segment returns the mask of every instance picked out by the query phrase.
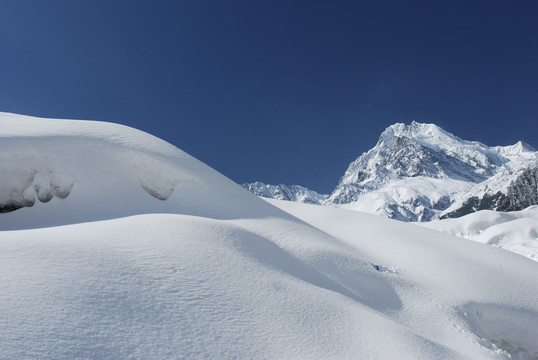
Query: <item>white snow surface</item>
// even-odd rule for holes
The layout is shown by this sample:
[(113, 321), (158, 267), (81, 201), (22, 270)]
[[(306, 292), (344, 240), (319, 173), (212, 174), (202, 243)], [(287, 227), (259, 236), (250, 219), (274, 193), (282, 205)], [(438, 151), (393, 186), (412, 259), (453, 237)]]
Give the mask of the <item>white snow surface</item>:
[(418, 226), (349, 210), (258, 198), (210, 168), (171, 145), (142, 132), (122, 126), (97, 122), (41, 119), (10, 114), (0, 114), (1, 201), (37, 198), (33, 205), (0, 215), (0, 359), (119, 359), (129, 358), (178, 359), (182, 358), (365, 359), (538, 359), (538, 263), (513, 253)]
[(420, 223), (419, 225), (456, 236), (499, 247), (527, 257), (538, 262), (538, 206), (535, 205), (521, 211), (508, 212), (506, 213), (487, 210), (478, 211), (459, 218), (438, 220), (427, 223)]

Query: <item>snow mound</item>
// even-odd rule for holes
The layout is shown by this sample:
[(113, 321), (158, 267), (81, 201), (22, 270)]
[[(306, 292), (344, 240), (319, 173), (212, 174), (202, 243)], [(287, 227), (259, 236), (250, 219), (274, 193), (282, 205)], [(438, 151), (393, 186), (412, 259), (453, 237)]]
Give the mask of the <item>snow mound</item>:
[(37, 199), (44, 203), (49, 202), (54, 196), (62, 199), (66, 198), (69, 194), (74, 184), (74, 179), (60, 168), (53, 166), (48, 166), (43, 161), (38, 154), (30, 154), (24, 151), (14, 153), (6, 151), (6, 142), (0, 143), (0, 212), (7, 212), (16, 210), (23, 207), (30, 207), (34, 205)]
[[(99, 185), (102, 192), (116, 184), (110, 181), (122, 174), (124, 180), (132, 176), (146, 192), (158, 199), (165, 200), (169, 197), (178, 183), (193, 178), (180, 173), (165, 161), (164, 157), (175, 157), (187, 158), (185, 154), (155, 138), (150, 140), (151, 136), (117, 125), (86, 121), (79, 122), (62, 120), (39, 119), (5, 114), (0, 114), (0, 126), (5, 130), (0, 133), (0, 167), (1, 172), (0, 205), (5, 208), (14, 207), (33, 206), (36, 198), (43, 202), (48, 202), (55, 196), (61, 199), (67, 198), (74, 186), (82, 188), (84, 182), (91, 179), (93, 183), (100, 177)], [(133, 142), (137, 137), (144, 146)]]
[(0, 212), (10, 212), (0, 217), (0, 229), (20, 229), (68, 224), (96, 220), (101, 220), (146, 213), (182, 213), (217, 217), (254, 216), (261, 213), (270, 214), (275, 210), (244, 192), (240, 187), (223, 176), (177, 148), (153, 136), (125, 126), (94, 121), (44, 119), (4, 113), (0, 113), (0, 201)]

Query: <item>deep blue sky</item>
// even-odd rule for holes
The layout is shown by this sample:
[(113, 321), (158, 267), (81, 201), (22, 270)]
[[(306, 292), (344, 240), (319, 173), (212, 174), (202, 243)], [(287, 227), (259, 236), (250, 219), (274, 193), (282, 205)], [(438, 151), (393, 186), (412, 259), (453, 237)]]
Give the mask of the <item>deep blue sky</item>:
[(394, 122), (432, 122), (465, 139), (481, 141), (489, 145), (509, 145), (521, 139), (537, 147), (538, 113), (538, 1), (254, 1), (200, 1), (85, 1), (0, 1), (0, 111), (47, 117), (103, 120), (121, 123), (147, 131), (170, 142), (240, 183), (257, 180), (273, 183), (300, 184), (325, 193), (331, 191), (351, 161), (375, 145), (381, 131)]

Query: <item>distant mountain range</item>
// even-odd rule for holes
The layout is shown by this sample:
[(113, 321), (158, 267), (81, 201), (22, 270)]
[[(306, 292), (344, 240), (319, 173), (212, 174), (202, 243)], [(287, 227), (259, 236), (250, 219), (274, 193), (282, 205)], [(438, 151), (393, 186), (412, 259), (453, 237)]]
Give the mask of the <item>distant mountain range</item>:
[(529, 145), (519, 141), (516, 145), (489, 147), (479, 142), (462, 140), (435, 125), (413, 122), (408, 125), (399, 123), (390, 126), (381, 135), (376, 146), (353, 161), (330, 195), (324, 195), (297, 185), (270, 185), (259, 182), (243, 184), (245, 188), (257, 195), (263, 197), (346, 208), (376, 214), (403, 221), (429, 221), (434, 219), (457, 217), (484, 209), (503, 211), (520, 210), (538, 203), (538, 152)]
[(302, 186), (296, 185), (283, 185), (285, 184), (273, 185), (267, 184), (260, 182), (243, 184), (242, 186), (254, 194), (262, 197), (311, 204), (323, 204), (328, 199), (329, 195), (323, 195)]

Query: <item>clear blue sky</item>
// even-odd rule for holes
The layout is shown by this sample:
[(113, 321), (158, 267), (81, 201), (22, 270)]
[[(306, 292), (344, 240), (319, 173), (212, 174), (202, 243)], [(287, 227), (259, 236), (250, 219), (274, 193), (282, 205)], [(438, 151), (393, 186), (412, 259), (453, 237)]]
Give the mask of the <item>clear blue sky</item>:
[(0, 110), (44, 117), (87, 119), (117, 122), (138, 128), (165, 139), (240, 183), (258, 180), (270, 183), (301, 184), (324, 193), (332, 190), (351, 161), (374, 145), (381, 131), (394, 122), (432, 122), (465, 139), (481, 141), (489, 145), (509, 145), (521, 139), (537, 147), (538, 111), (538, 1), (233, 1), (133, 1), (14, 0), (0, 2)]

